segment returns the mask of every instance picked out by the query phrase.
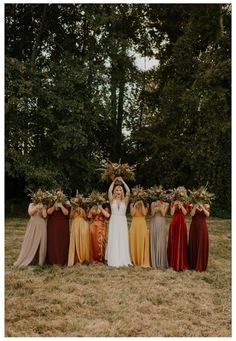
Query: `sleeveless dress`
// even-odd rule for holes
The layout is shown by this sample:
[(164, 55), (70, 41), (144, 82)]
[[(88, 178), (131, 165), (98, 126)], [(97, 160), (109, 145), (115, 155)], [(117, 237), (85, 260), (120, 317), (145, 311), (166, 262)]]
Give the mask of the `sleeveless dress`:
[(90, 226), (90, 246), (91, 260), (94, 262), (104, 262), (105, 258), (106, 237), (107, 231), (107, 220), (105, 216), (101, 213), (100, 213), (93, 216), (93, 221)]
[(47, 238), (46, 219), (42, 217), (41, 210), (38, 210), (29, 220), (24, 238), (19, 256), (17, 260), (14, 264), (14, 266), (19, 267), (23, 267), (29, 265), (33, 262), (38, 250), (38, 256), (39, 260), (38, 261), (39, 265), (43, 265), (46, 257), (47, 242)]
[(134, 214), (132, 218), (131, 224), (129, 232), (130, 242), (130, 248), (131, 258), (134, 265), (144, 267), (150, 267), (150, 263), (149, 240), (149, 232), (146, 221), (145, 217), (139, 209), (136, 209)]
[(113, 200), (111, 207), (111, 216), (109, 222), (109, 229), (107, 251), (107, 260), (109, 266), (118, 267), (127, 266), (132, 264), (131, 262), (129, 250), (128, 229), (126, 214), (126, 206), (124, 201), (121, 202), (119, 207), (116, 200)]
[(55, 264), (59, 265), (63, 265), (67, 264), (68, 259), (69, 241), (69, 227), (70, 207), (65, 206), (69, 212), (67, 216), (64, 215), (60, 209), (56, 211), (56, 210), (50, 215), (48, 215), (47, 230), (47, 255), (46, 259), (47, 263), (52, 265)]
[(167, 255), (167, 243), (166, 239), (165, 220), (165, 216), (163, 216), (159, 211), (155, 213), (155, 215), (151, 218), (150, 225), (150, 243), (151, 263), (152, 267), (161, 268), (167, 268), (168, 266)]
[(208, 229), (206, 221), (206, 216), (203, 211), (196, 209), (196, 212), (192, 219), (190, 226), (189, 235), (189, 265), (191, 269), (201, 272), (206, 270), (208, 262), (209, 241), (208, 234)]
[[(168, 262), (169, 266), (173, 268), (176, 271), (185, 270), (188, 268), (188, 264), (187, 235), (187, 228), (185, 219), (185, 215), (183, 214), (181, 209), (176, 208), (170, 224), (169, 230), (168, 247), (167, 246)], [(184, 204), (184, 208), (188, 211), (188, 206)]]
[(78, 213), (76, 211), (73, 215), (71, 227), (70, 240), (69, 252), (68, 257), (68, 266), (72, 266), (73, 265), (77, 262), (83, 264), (83, 262), (89, 262), (90, 260), (90, 237), (89, 222), (84, 218), (83, 214), (81, 215)]

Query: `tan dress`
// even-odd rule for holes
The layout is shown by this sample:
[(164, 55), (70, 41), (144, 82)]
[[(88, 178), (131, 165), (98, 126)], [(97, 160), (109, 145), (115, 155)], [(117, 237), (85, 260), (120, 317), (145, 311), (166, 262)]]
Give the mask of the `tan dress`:
[[(160, 211), (159, 211), (155, 213), (155, 215), (151, 218), (150, 225), (150, 243), (151, 259), (151, 263), (152, 267), (161, 268), (167, 268), (168, 266), (167, 255), (167, 242), (166, 238), (165, 221), (165, 216), (162, 215)], [(165, 204), (163, 205), (167, 205), (169, 204)]]
[(27, 225), (26, 231), (21, 248), (19, 256), (17, 260), (14, 264), (14, 266), (19, 267), (23, 267), (29, 265), (36, 260), (37, 255), (39, 265), (43, 265), (46, 257), (47, 243), (47, 238), (46, 219), (42, 217), (41, 210), (37, 210), (34, 215), (32, 215)]
[(71, 231), (70, 236), (70, 242), (68, 258), (68, 266), (72, 266), (77, 262), (81, 263), (90, 261), (90, 232), (89, 223), (86, 217), (85, 211), (81, 208), (79, 214), (78, 211), (73, 211), (71, 215), (72, 219)]
[(130, 242), (130, 249), (131, 257), (133, 264), (138, 266), (145, 267), (150, 267), (150, 263), (149, 242), (149, 232), (146, 221), (145, 217), (140, 210), (141, 209), (136, 209), (132, 218), (131, 224), (129, 232)]

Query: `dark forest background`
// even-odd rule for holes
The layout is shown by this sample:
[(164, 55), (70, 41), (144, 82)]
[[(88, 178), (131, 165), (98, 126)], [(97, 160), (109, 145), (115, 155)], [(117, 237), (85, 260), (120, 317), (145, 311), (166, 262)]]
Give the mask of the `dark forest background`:
[[(208, 183), (208, 189), (217, 195), (213, 208), (213, 214), (222, 217), (230, 217), (231, 203), (231, 8), (229, 4), (24, 4), (5, 4), (5, 166), (6, 212), (15, 212), (18, 205), (28, 200), (27, 189), (62, 187), (66, 193), (74, 195), (77, 188), (79, 192), (88, 193), (93, 189), (106, 190), (109, 185), (101, 183), (98, 169), (102, 159), (106, 158), (113, 162), (122, 161), (136, 166), (136, 183), (146, 187), (156, 184), (171, 188), (181, 185), (192, 188)], [(135, 62), (137, 55), (158, 60), (158, 65), (150, 69), (139, 70)]]

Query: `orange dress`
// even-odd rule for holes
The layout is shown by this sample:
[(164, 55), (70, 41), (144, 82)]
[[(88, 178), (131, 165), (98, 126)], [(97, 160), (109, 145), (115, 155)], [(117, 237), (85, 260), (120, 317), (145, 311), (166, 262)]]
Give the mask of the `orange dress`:
[(105, 258), (106, 239), (107, 237), (107, 220), (105, 216), (101, 213), (97, 213), (99, 214), (93, 215), (93, 221), (90, 226), (90, 246), (91, 260), (94, 262), (104, 262)]

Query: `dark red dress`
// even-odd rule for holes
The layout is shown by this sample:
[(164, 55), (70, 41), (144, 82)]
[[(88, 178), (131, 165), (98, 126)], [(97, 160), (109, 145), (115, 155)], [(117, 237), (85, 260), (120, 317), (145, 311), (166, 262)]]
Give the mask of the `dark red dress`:
[(46, 260), (47, 264), (54, 264), (63, 265), (67, 264), (68, 259), (69, 243), (69, 227), (70, 207), (65, 207), (69, 212), (67, 216), (63, 214), (60, 207), (58, 211), (54, 211), (51, 215), (48, 215), (47, 230), (47, 253)]
[[(182, 270), (186, 270), (188, 267), (188, 263), (187, 256), (188, 258), (187, 239), (187, 228), (184, 214), (183, 214), (181, 209), (176, 208), (175, 212), (172, 218), (169, 229), (169, 234), (167, 251), (168, 259), (168, 265), (173, 268), (173, 270), (177, 271)], [(188, 205), (184, 204), (184, 208), (188, 211)]]
[(209, 241), (208, 236), (208, 229), (206, 221), (206, 216), (203, 211), (196, 210), (196, 212), (192, 219), (189, 232), (189, 263), (190, 269), (192, 269), (200, 272), (206, 270), (208, 262)]

